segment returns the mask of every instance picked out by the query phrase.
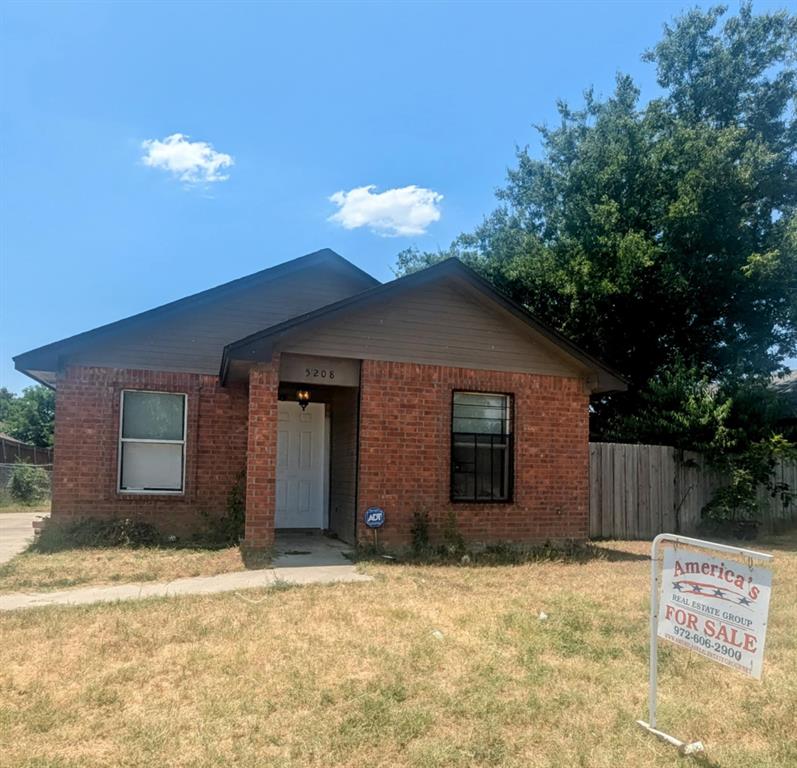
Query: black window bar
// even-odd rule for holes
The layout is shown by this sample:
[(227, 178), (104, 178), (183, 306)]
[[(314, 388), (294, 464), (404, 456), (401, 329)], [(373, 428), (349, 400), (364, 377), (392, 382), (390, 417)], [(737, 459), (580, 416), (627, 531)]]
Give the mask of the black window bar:
[[(513, 490), (513, 443), (511, 431), (507, 429), (509, 422), (511, 399), (509, 395), (493, 395), (502, 399), (500, 404), (456, 402), (456, 391), (452, 405), (452, 429), (458, 422), (467, 421), (469, 426), (480, 426), (479, 421), (487, 425), (500, 426), (500, 432), (478, 432), (452, 431), (451, 452), (451, 477), (450, 484), (451, 500), (461, 502), (511, 502)], [(495, 416), (476, 415), (494, 411)], [(471, 393), (475, 395), (489, 393)]]

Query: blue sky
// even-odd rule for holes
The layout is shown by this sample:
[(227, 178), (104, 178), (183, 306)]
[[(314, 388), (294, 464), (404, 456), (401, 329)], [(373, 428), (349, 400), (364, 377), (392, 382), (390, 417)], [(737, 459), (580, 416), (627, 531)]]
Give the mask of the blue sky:
[[(578, 103), (586, 86), (609, 94), (617, 71), (632, 73), (646, 99), (655, 93), (654, 71), (639, 55), (659, 39), (663, 25), (692, 3), (361, 4), (27, 3), (0, 6), (0, 151), (0, 384), (16, 391), (33, 382), (14, 371), (10, 356), (323, 247), (331, 247), (381, 280), (389, 279), (397, 252), (410, 245), (433, 250), (477, 224), (494, 206), (494, 191), (502, 182), (517, 145), (537, 145), (532, 124), (555, 120), (556, 98)], [(757, 2), (757, 11), (784, 6)]]

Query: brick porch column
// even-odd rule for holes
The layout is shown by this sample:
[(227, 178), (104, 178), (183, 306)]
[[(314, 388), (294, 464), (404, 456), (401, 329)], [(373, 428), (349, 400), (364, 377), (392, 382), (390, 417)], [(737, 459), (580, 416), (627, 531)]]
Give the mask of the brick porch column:
[(250, 370), (249, 385), (247, 473), (246, 490), (245, 532), (244, 545), (248, 550), (261, 550), (272, 546), (274, 539), (274, 526), (276, 479), (279, 366), (279, 359), (276, 355), (270, 363), (256, 365)]

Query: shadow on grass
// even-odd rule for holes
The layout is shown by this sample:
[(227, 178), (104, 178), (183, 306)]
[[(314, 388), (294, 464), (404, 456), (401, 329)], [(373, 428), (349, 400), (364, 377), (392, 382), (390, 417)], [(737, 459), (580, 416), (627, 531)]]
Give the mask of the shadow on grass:
[(239, 547), (244, 567), (248, 570), (255, 570), (264, 569), (270, 567), (274, 554), (272, 548), (251, 548), (241, 544)]
[(754, 538), (741, 538), (730, 535), (725, 531), (703, 530), (694, 535), (698, 538), (724, 544), (735, 547), (757, 550), (776, 552), (793, 553), (797, 552), (797, 523), (788, 521), (782, 524), (774, 531), (770, 533), (760, 533)]
[(370, 547), (359, 548), (350, 557), (356, 562), (368, 562), (385, 564), (431, 566), (489, 567), (495, 567), (548, 562), (567, 564), (585, 564), (596, 561), (611, 562), (648, 561), (649, 556), (627, 551), (607, 548), (589, 544), (547, 545), (530, 547), (507, 544), (497, 544), (478, 549), (467, 549), (446, 546), (430, 547), (420, 551), (407, 550), (402, 552), (390, 553)]
[(793, 526), (778, 533), (769, 534), (762, 536), (759, 540), (752, 542), (751, 548), (755, 549), (758, 547), (775, 552), (780, 552), (793, 553), (797, 552), (797, 527)]

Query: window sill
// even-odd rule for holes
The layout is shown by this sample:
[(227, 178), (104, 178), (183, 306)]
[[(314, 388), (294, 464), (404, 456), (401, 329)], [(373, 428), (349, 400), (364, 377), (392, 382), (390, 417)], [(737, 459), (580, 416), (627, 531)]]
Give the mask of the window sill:
[(159, 499), (160, 498), (172, 500), (181, 500), (186, 498), (185, 491), (152, 491), (122, 490), (120, 489), (116, 491), (117, 498), (122, 499), (153, 498)]

